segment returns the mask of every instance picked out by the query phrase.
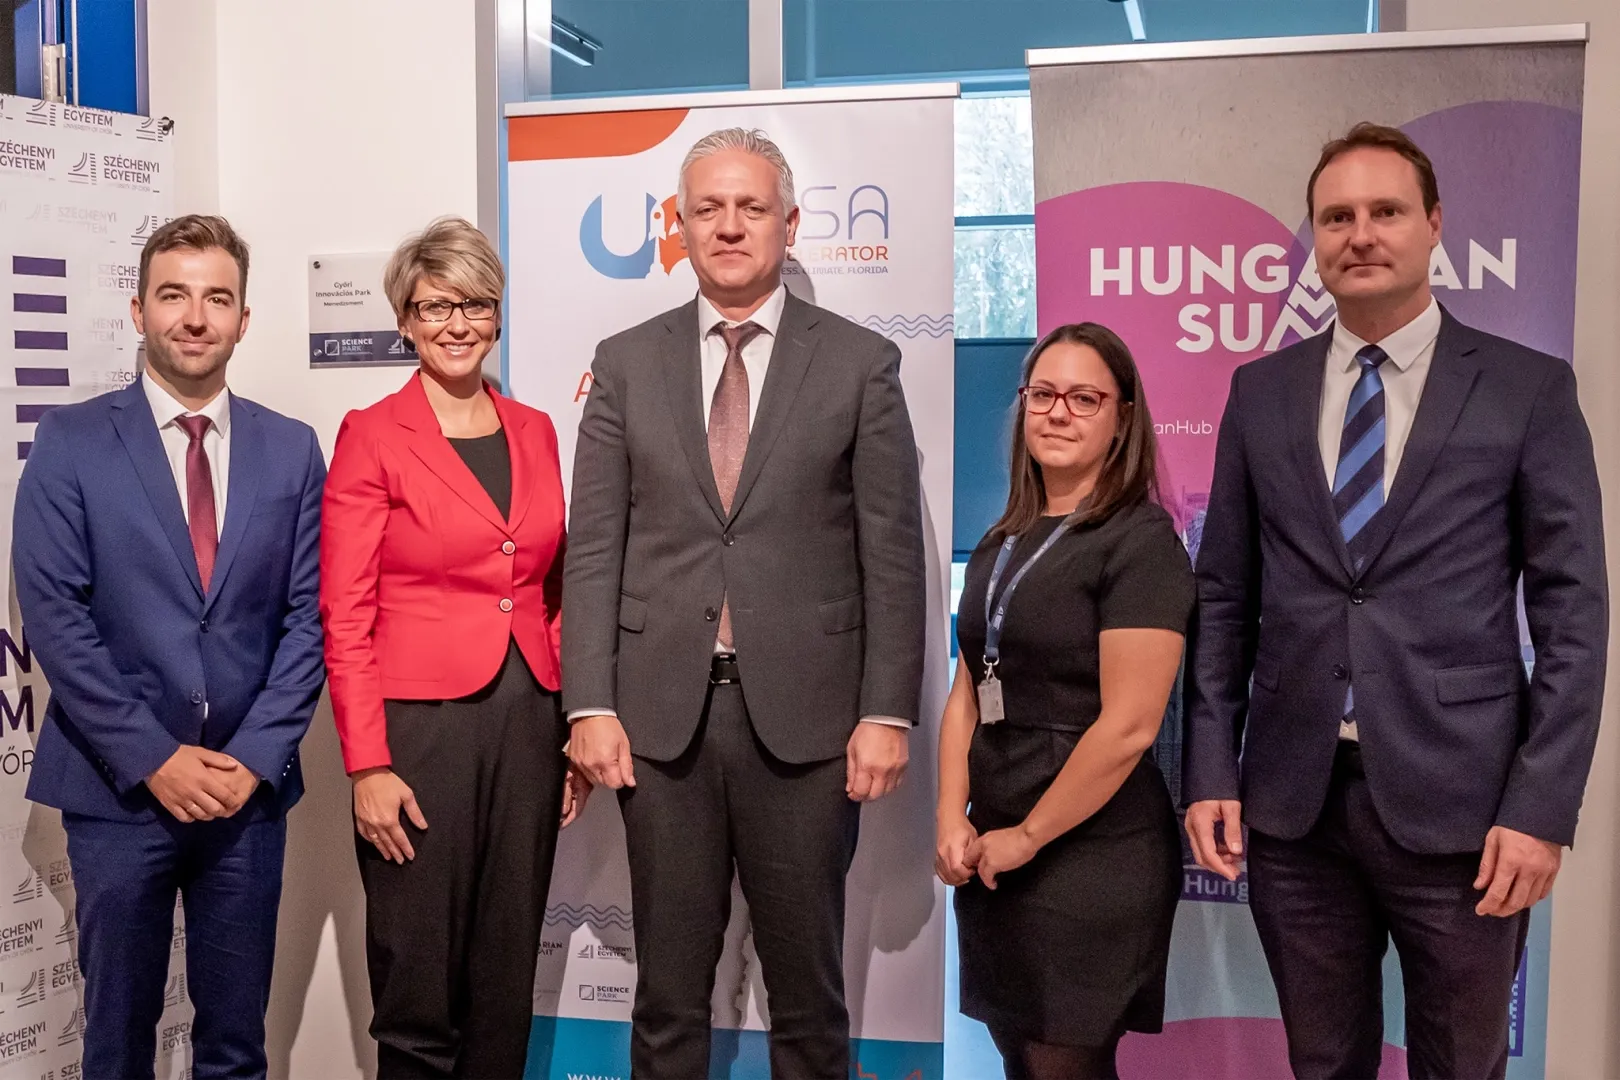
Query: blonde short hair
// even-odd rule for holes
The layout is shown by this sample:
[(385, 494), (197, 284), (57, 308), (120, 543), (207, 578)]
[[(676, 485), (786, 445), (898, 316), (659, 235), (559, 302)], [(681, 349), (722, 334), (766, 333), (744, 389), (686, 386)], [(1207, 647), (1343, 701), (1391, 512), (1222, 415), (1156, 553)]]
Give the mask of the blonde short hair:
[(734, 127), (715, 131), (699, 140), (689, 151), (681, 165), (677, 193), (677, 212), (685, 213), (687, 190), (686, 178), (689, 167), (699, 160), (717, 153), (734, 150), (757, 155), (773, 166), (777, 173), (782, 214), (788, 214), (796, 204), (794, 180), (792, 171), (779, 147), (762, 130)]
[(425, 279), (433, 280), (459, 293), (466, 299), (481, 298), (500, 300), (504, 293), (506, 277), (498, 252), (485, 235), (464, 218), (445, 216), (434, 220), (422, 231), (409, 237), (397, 248), (388, 261), (383, 276), (384, 291), (398, 319), (404, 321), (408, 304), (418, 284)]

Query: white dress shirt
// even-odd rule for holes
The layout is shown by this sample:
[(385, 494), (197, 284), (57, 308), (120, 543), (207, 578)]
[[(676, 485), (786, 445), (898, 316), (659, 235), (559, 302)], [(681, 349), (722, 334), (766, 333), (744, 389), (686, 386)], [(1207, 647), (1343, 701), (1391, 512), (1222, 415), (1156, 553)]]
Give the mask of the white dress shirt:
[[(1389, 359), (1378, 368), (1385, 395), (1385, 431), (1384, 494), (1387, 502), (1427, 379), (1441, 322), (1439, 304), (1432, 299), (1428, 307), (1407, 324), (1376, 343)], [(1319, 420), (1319, 444), (1329, 491), (1334, 484), (1347, 405), (1362, 371), (1355, 355), (1368, 344), (1336, 321), (1327, 359)], [(1341, 722), (1340, 739), (1359, 740), (1354, 722)]]
[[(1385, 458), (1384, 491), (1388, 499), (1428, 375), (1441, 322), (1440, 306), (1432, 298), (1429, 306), (1414, 319), (1376, 344), (1387, 354), (1389, 360), (1378, 368), (1385, 394)], [(1368, 344), (1337, 322), (1327, 357), (1319, 421), (1319, 444), (1330, 491), (1335, 479), (1347, 404), (1362, 371), (1355, 355)]]
[(228, 390), (222, 390), (200, 410), (190, 410), (144, 374), (140, 380), (157, 425), (178, 491), (181, 508), (189, 522), (186, 458), (191, 439), (176, 421), (182, 416), (201, 415), (212, 421), (202, 440), (204, 452), (209, 462), (214, 495), (216, 533), (222, 532), (226, 508), (230, 445), (230, 414)]
[[(726, 361), (728, 350), (723, 336), (712, 332), (716, 326), (730, 326), (752, 321), (765, 332), (756, 335), (742, 347), (742, 358), (749, 385), (749, 426), (751, 431), (787, 297), (786, 284), (779, 284), (777, 288), (756, 312), (743, 321), (727, 320), (701, 292), (697, 299), (697, 318), (701, 364), (702, 414), (706, 432), (713, 400)], [(904, 719), (886, 716), (867, 716), (861, 720), (909, 730), (912, 725)], [(593, 715), (614, 715), (611, 710), (599, 708), (582, 708), (568, 713), (569, 722)], [(716, 654), (724, 652), (717, 639), (715, 646)]]
[[(786, 285), (780, 285), (754, 314), (744, 321), (759, 325), (764, 332), (753, 337), (742, 349), (742, 358), (748, 379), (749, 393), (749, 426), (751, 431), (787, 296)], [(716, 326), (730, 326), (739, 324), (723, 317), (707, 298), (699, 294), (697, 304), (701, 362), (702, 411), (704, 426), (707, 431), (713, 399), (721, 377), (728, 351), (723, 335), (712, 332)]]

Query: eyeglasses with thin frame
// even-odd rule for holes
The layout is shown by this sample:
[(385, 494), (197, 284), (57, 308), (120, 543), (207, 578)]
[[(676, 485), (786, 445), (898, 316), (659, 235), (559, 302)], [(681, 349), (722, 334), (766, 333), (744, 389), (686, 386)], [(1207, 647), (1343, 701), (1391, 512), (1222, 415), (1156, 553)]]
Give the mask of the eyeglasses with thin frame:
[(486, 298), (471, 298), (456, 302), (440, 299), (412, 301), (407, 305), (422, 323), (442, 323), (448, 321), (456, 309), (460, 309), (465, 319), (472, 321), (485, 321), (495, 317), (499, 308), (498, 300)]
[(1063, 400), (1070, 415), (1079, 418), (1088, 418), (1096, 415), (1111, 394), (1089, 387), (1078, 387), (1061, 394), (1049, 387), (1034, 385), (1027, 385), (1019, 388), (1020, 399), (1027, 412), (1036, 415), (1046, 415), (1054, 409), (1059, 399)]

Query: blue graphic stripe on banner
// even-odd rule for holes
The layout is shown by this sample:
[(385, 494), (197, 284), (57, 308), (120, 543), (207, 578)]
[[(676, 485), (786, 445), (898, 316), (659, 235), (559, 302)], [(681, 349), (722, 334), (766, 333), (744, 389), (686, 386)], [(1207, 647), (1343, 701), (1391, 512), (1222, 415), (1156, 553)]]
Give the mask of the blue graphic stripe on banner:
[(14, 369), (16, 387), (44, 386), (69, 386), (69, 369), (61, 368), (18, 367)]
[[(630, 1026), (629, 1022), (535, 1016), (532, 1023), (525, 1080), (629, 1080)], [(871, 1080), (943, 1080), (943, 1043), (851, 1039), (851, 1074)], [(712, 1033), (710, 1077), (726, 1080), (765, 1080), (770, 1076), (767, 1033), (759, 1030), (714, 1029)]]
[(15, 330), (14, 335), (14, 347), (19, 350), (33, 350), (64, 351), (68, 350), (68, 337), (67, 332)]
[(30, 442), (17, 442), (17, 456), (19, 460), (26, 461), (29, 455), (32, 443)]
[(14, 298), (14, 312), (25, 313), (67, 314), (67, 297), (63, 295), (54, 295), (23, 293), (15, 293)]
[(13, 256), (12, 265), (12, 273), (18, 275), (53, 277), (67, 277), (67, 260), (21, 256)]
[(16, 418), (18, 423), (36, 423), (42, 418), (44, 414), (59, 406), (55, 404), (16, 404)]

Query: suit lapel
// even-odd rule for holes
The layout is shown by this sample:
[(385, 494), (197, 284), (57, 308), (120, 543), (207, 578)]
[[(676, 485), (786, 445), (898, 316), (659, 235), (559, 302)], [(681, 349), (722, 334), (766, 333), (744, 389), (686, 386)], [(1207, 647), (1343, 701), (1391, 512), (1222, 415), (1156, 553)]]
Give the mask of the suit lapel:
[(798, 300), (789, 293), (773, 344), (771, 357), (750, 432), (748, 444), (729, 518), (735, 519), (759, 475), (770, 452), (791, 414), (791, 409), (813, 358), (816, 340), (813, 330), (819, 316), (816, 308)]
[[(408, 445), (422, 463), (473, 509), (504, 532), (508, 529), (507, 523), (484, 488), (443, 434), (417, 374), (413, 374), (395, 400), (395, 420), (411, 432)], [(514, 472), (514, 497), (516, 490), (516, 476)]]
[(218, 596), (232, 564), (246, 537), (246, 525), (256, 505), (265, 454), (264, 440), (255, 411), (233, 394), (229, 399), (231, 450), (225, 502), (225, 518), (214, 569), (205, 603), (205, 611)]
[(1472, 357), (1474, 347), (1464, 326), (1444, 312), (1431, 366), (1393, 484), (1383, 507), (1365, 527), (1368, 533), (1363, 575), (1373, 565), (1416, 498), (1457, 421), (1480, 369)]
[(507, 442), (511, 467), (511, 487), (507, 528), (515, 533), (531, 503), (535, 479), (540, 473), (536, 463), (529, 455), (537, 449), (527, 430), (528, 421), (525, 413), (510, 400), (492, 389), (490, 394), (501, 420)]
[(200, 599), (203, 593), (195, 555), (175, 479), (141, 381), (137, 380), (114, 401), (113, 422), (152, 508), (180, 563), (184, 573)]
[(669, 403), (678, 437), (699, 487), (717, 518), (726, 521), (709, 454), (703, 410), (701, 351), (697, 322), (696, 300), (674, 311), (665, 324), (667, 332), (661, 364), (666, 384), (665, 400)]
[(1331, 325), (1328, 330), (1307, 342), (1302, 354), (1289, 368), (1287, 374), (1287, 414), (1291, 419), (1291, 443), (1292, 457), (1307, 499), (1330, 541), (1334, 553), (1347, 576), (1353, 575), (1353, 566), (1341, 533), (1324, 467), (1319, 435), (1322, 396), (1325, 378), (1325, 367), (1333, 332)]

